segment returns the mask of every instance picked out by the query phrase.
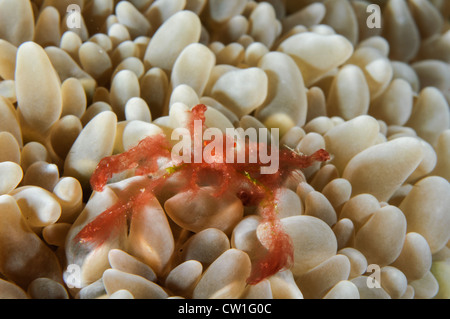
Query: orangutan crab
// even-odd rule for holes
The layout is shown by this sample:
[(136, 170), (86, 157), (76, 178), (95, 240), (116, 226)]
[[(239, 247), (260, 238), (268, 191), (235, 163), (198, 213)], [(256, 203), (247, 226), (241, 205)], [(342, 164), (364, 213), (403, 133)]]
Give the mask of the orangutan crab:
[[(271, 149), (278, 155), (278, 170), (269, 174), (264, 174), (262, 169), (264, 165), (260, 158), (250, 161), (251, 154), (268, 147), (267, 143), (248, 141), (237, 145), (233, 138), (232, 144), (222, 143), (219, 149), (218, 144), (211, 148), (212, 141), (203, 141), (196, 146), (202, 151), (209, 147), (209, 157), (200, 160), (194, 159), (195, 151), (186, 153), (186, 148), (182, 156), (189, 161), (174, 160), (173, 148), (163, 133), (144, 138), (134, 147), (123, 153), (107, 157), (101, 160), (91, 178), (92, 190), (100, 192), (114, 174), (133, 169), (135, 175), (148, 177), (140, 189), (130, 197), (120, 199), (83, 228), (74, 239), (80, 244), (100, 245), (108, 238), (114, 235), (114, 231), (133, 217), (133, 213), (155, 196), (154, 190), (165, 184), (169, 176), (180, 174), (190, 182), (182, 186), (183, 190), (191, 190), (195, 201), (195, 193), (199, 188), (198, 182), (201, 174), (215, 174), (220, 176), (217, 189), (214, 194), (218, 199), (226, 191), (232, 191), (242, 202), (244, 206), (259, 206), (264, 232), (261, 240), (267, 249), (267, 254), (252, 266), (252, 272), (247, 280), (248, 284), (255, 284), (281, 270), (289, 267), (293, 261), (293, 249), (291, 239), (284, 231), (277, 215), (277, 199), (275, 194), (289, 176), (297, 170), (305, 168), (317, 161), (327, 161), (330, 155), (322, 149), (309, 156), (301, 155), (286, 147)], [(200, 104), (192, 108), (187, 127), (188, 135), (195, 139), (198, 134), (195, 130), (199, 124), (202, 131), (206, 130), (205, 117), (206, 105)], [(245, 151), (246, 156), (244, 161), (232, 161), (229, 157)], [(220, 137), (229, 141), (231, 137), (222, 132)]]

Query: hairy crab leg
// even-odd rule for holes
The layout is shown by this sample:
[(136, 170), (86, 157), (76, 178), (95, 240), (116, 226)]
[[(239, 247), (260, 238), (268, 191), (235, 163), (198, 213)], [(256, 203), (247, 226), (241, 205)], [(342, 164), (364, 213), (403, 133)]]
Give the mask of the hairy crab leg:
[(280, 166), (277, 174), (271, 174), (261, 175), (259, 179), (253, 182), (257, 185), (256, 181), (261, 184), (265, 191), (265, 198), (262, 203), (263, 207), (261, 214), (263, 218), (260, 225), (260, 239), (264, 246), (268, 248), (267, 254), (260, 260), (253, 265), (250, 277), (246, 280), (250, 284), (255, 284), (268, 277), (275, 274), (281, 270), (289, 268), (293, 261), (293, 246), (291, 238), (283, 229), (281, 220), (277, 216), (276, 202), (277, 200), (270, 189), (276, 189), (280, 187), (282, 182), (290, 174), (294, 173), (297, 168), (304, 168), (308, 167), (317, 161), (321, 162), (326, 161), (330, 158), (328, 153), (324, 150), (319, 150), (310, 156), (297, 154), (287, 149), (283, 149), (280, 153)]
[(278, 216), (277, 207), (277, 200), (274, 192), (259, 181), (251, 176), (248, 172), (244, 172), (245, 180), (250, 186), (251, 198), (252, 204), (257, 204), (262, 208), (260, 212), (262, 219), (257, 231), (258, 237), (263, 245), (267, 250), (266, 254), (252, 265), (251, 275), (247, 279), (247, 283), (252, 285), (256, 284), (262, 280), (275, 274), (281, 270), (289, 268), (293, 261), (293, 248), (291, 238), (283, 229), (281, 221)]
[(111, 177), (115, 174), (122, 172), (126, 170), (136, 168), (135, 175), (144, 175), (154, 173), (159, 169), (158, 164), (158, 159), (162, 157), (167, 159), (171, 158), (169, 145), (166, 140), (163, 134), (147, 137), (140, 141), (137, 145), (126, 152), (116, 155), (103, 158), (99, 163), (94, 173), (91, 177), (90, 181), (92, 189), (96, 191), (101, 191)]
[(284, 230), (280, 219), (276, 218), (272, 218), (268, 219), (263, 219), (259, 227), (263, 229), (261, 232), (263, 233), (260, 239), (263, 242), (268, 246), (268, 251), (262, 258), (252, 265), (252, 269), (249, 278), (247, 278), (247, 283), (253, 285), (258, 283), (264, 279), (269, 277), (281, 271), (290, 267), (293, 261), (293, 247), (291, 238)]
[(89, 244), (93, 246), (98, 246), (104, 243), (109, 238), (117, 234), (121, 227), (125, 225), (127, 220), (131, 219), (134, 211), (147, 204), (154, 195), (153, 191), (164, 182), (167, 177), (177, 170), (172, 170), (161, 176), (148, 180), (135, 194), (128, 198), (120, 198), (118, 202), (103, 212), (90, 222), (76, 235), (74, 239), (76, 242)]

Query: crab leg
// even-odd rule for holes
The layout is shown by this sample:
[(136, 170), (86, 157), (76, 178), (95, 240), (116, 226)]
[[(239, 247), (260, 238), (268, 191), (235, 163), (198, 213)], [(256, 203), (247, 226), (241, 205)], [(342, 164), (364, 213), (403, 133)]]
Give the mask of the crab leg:
[(161, 135), (150, 136), (145, 138), (138, 143), (138, 145), (123, 153), (103, 158), (99, 163), (90, 181), (92, 189), (96, 191), (102, 191), (107, 182), (113, 175), (129, 169), (136, 169), (135, 175), (143, 175), (155, 173), (159, 168), (158, 161), (161, 157), (170, 159), (169, 145), (166, 140), (164, 135), (160, 134)]

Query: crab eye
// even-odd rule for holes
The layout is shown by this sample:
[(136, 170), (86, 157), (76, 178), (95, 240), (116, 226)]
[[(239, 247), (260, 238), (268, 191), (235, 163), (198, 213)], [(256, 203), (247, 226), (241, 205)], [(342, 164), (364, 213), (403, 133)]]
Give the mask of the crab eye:
[(253, 195), (247, 191), (243, 190), (242, 190), (238, 192), (237, 197), (240, 199), (244, 206), (248, 205), (251, 199), (251, 195)]

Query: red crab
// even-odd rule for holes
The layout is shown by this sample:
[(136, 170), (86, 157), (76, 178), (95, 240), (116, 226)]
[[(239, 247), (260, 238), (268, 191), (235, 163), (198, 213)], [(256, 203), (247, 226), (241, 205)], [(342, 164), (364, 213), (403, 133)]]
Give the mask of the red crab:
[[(251, 152), (259, 151), (262, 147), (268, 148), (268, 144), (246, 141), (240, 149), (248, 155), (243, 162), (227, 161), (227, 155), (236, 155), (239, 147), (234, 142), (232, 152), (227, 152), (230, 144), (222, 143), (223, 149), (215, 149), (210, 153), (215, 159), (193, 161), (194, 154), (190, 155), (192, 159), (189, 163), (173, 160), (171, 153), (172, 146), (164, 134), (144, 138), (136, 146), (121, 154), (106, 157), (100, 161), (90, 181), (93, 190), (100, 192), (114, 174), (133, 169), (135, 175), (145, 175), (149, 177), (141, 188), (132, 197), (120, 198), (118, 202), (102, 213), (87, 225), (76, 235), (75, 240), (81, 244), (100, 245), (111, 236), (118, 227), (133, 217), (133, 212), (146, 203), (155, 195), (155, 189), (163, 185), (172, 174), (180, 174), (190, 182), (183, 186), (184, 190), (192, 190), (194, 195), (199, 188), (200, 176), (206, 174), (219, 176), (217, 191), (214, 195), (219, 198), (226, 191), (233, 191), (245, 206), (259, 206), (264, 228), (264, 236), (261, 240), (267, 249), (266, 255), (252, 265), (252, 270), (247, 282), (251, 284), (255, 284), (281, 270), (288, 268), (293, 261), (293, 249), (291, 240), (288, 234), (284, 232), (281, 222), (277, 215), (276, 190), (280, 188), (289, 176), (299, 169), (305, 168), (317, 161), (327, 161), (330, 155), (322, 149), (309, 156), (299, 154), (287, 148), (272, 148), (272, 152), (278, 152), (278, 170), (270, 174), (262, 174), (261, 169), (266, 165), (258, 158), (256, 162), (248, 160)], [(195, 124), (201, 124), (201, 129), (206, 130), (205, 117), (206, 105), (200, 104), (192, 108), (187, 127), (189, 134), (195, 139)], [(212, 141), (202, 141), (201, 152)], [(223, 140), (235, 138), (223, 133)]]

